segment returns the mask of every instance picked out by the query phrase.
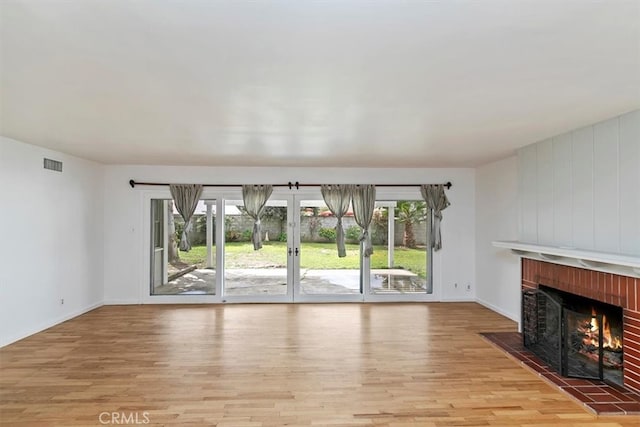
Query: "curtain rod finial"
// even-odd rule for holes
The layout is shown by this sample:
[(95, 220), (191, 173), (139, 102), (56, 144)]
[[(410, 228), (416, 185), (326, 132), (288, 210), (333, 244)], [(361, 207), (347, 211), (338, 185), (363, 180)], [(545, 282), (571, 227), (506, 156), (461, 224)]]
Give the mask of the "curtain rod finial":
[(132, 178), (130, 181), (129, 179), (129, 184), (133, 189), (135, 186), (135, 182)]
[(448, 190), (449, 189), (452, 187), (452, 184), (449, 180), (445, 185), (445, 188), (446, 186)]

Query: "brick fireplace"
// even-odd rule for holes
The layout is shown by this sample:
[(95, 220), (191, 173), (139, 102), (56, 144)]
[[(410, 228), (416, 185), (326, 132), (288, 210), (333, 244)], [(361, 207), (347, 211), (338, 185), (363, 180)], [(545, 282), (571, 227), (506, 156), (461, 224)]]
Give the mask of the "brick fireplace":
[(623, 381), (624, 387), (640, 393), (640, 279), (621, 275), (596, 271), (588, 269), (562, 265), (551, 262), (522, 258), (522, 290), (535, 289), (542, 285), (583, 297), (609, 304), (622, 308), (623, 318), (623, 344), (624, 348), (623, 371)]

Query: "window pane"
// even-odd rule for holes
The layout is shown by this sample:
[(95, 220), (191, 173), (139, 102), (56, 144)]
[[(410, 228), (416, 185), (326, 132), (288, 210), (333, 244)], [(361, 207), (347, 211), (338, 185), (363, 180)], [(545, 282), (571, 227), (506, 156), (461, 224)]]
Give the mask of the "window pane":
[(329, 210), (323, 200), (302, 200), (301, 204), (300, 221), (300, 290), (301, 294), (315, 295), (360, 294), (360, 252), (359, 241), (360, 229), (355, 222), (351, 208), (343, 218), (343, 226), (346, 238), (346, 257), (338, 257), (336, 241), (336, 228), (337, 220)]
[(287, 221), (287, 200), (269, 200), (261, 219), (261, 236), (263, 240), (263, 247), (258, 250), (254, 250), (251, 238), (254, 221), (244, 210), (242, 200), (226, 200), (225, 205), (225, 260), (224, 295), (263, 295), (267, 296), (287, 294), (287, 237), (286, 233)]
[(427, 262), (425, 216), (426, 212), (424, 202), (411, 200), (400, 200), (396, 201), (378, 201), (371, 227), (371, 234), (374, 247), (374, 253), (371, 258), (371, 273), (370, 280), (371, 292), (375, 294), (391, 294), (432, 293), (427, 284)]
[[(215, 294), (216, 271), (215, 267), (215, 200), (200, 200), (191, 221), (191, 228), (187, 230), (192, 248), (188, 251), (182, 251), (178, 248), (180, 239), (184, 230), (184, 221), (176, 209), (172, 200), (151, 199), (151, 222), (152, 226), (151, 235), (152, 250), (151, 259), (151, 295), (180, 295)], [(206, 244), (209, 237), (210, 245)]]

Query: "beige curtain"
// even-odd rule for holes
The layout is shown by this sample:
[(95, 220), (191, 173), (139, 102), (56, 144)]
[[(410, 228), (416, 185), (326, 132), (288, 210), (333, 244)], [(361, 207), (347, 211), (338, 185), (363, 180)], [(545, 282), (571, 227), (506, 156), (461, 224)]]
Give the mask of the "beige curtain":
[(243, 185), (242, 188), (244, 206), (247, 213), (254, 221), (252, 233), (252, 241), (254, 250), (258, 250), (262, 248), (261, 223), (261, 217), (267, 202), (272, 193), (273, 189), (271, 185)]
[(359, 241), (363, 242), (363, 253), (366, 258), (373, 254), (373, 247), (369, 230), (375, 207), (376, 191), (374, 185), (357, 185), (353, 191), (352, 201), (355, 221), (363, 230)]
[[(421, 185), (421, 194), (427, 205), (427, 214), (428, 224), (427, 231), (429, 234), (427, 244), (436, 251), (440, 250), (442, 246), (441, 232), (440, 227), (442, 216), (442, 211), (447, 208), (450, 204), (446, 196), (444, 189), (444, 185), (440, 184), (432, 184), (428, 185)], [(433, 222), (431, 223), (432, 214), (433, 216)]]
[(203, 189), (202, 185), (194, 184), (170, 184), (170, 191), (175, 204), (176, 208), (185, 222), (179, 245), (179, 249), (182, 251), (188, 251), (192, 248), (188, 238), (188, 235), (192, 227), (191, 219), (195, 210)]
[(353, 185), (335, 184), (333, 185), (321, 185), (321, 192), (326, 205), (332, 213), (337, 218), (336, 233), (336, 240), (339, 257), (346, 257), (345, 236), (342, 221), (343, 216), (347, 213), (351, 200), (353, 188)]

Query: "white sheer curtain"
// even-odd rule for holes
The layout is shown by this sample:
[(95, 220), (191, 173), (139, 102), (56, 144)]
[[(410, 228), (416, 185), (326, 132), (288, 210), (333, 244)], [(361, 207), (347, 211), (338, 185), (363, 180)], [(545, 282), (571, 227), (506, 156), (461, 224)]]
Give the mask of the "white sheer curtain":
[(262, 247), (261, 224), (261, 217), (267, 202), (272, 193), (273, 189), (271, 185), (243, 185), (242, 189), (244, 206), (247, 213), (254, 221), (252, 233), (252, 241), (254, 250), (258, 250)]
[[(421, 194), (427, 205), (427, 220), (428, 218), (427, 230), (429, 234), (429, 238), (427, 244), (436, 251), (440, 250), (442, 246), (441, 232), (440, 228), (442, 217), (442, 211), (447, 208), (450, 204), (446, 196), (444, 189), (444, 185), (440, 184), (431, 184), (429, 185), (421, 185)], [(433, 222), (431, 223), (432, 213), (433, 215)]]
[(345, 238), (342, 220), (343, 216), (347, 213), (351, 200), (353, 188), (353, 185), (337, 184), (331, 185), (321, 185), (321, 192), (325, 203), (334, 216), (337, 218), (336, 233), (336, 238), (338, 253), (339, 257), (346, 257)]
[(369, 230), (375, 208), (376, 190), (374, 185), (357, 185), (353, 191), (352, 201), (355, 221), (362, 228), (362, 234), (359, 240), (364, 243), (363, 248), (363, 253), (365, 257), (369, 257), (373, 252), (373, 247)]
[(180, 251), (188, 251), (192, 248), (188, 238), (188, 235), (192, 227), (191, 220), (202, 192), (202, 185), (194, 184), (170, 184), (170, 191), (176, 207), (185, 222), (179, 245)]

